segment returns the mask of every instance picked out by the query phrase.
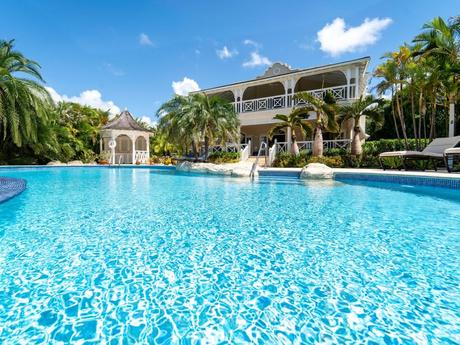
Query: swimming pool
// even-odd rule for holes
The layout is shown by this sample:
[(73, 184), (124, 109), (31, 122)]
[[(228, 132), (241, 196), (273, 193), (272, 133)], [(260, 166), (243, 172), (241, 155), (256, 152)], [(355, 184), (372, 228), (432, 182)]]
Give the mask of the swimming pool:
[(388, 189), (369, 182), (347, 184), (339, 182), (252, 182), (242, 179), (155, 172), (147, 169), (76, 168), (0, 170), (0, 175), (27, 179), (27, 188), (22, 194), (0, 205), (0, 342), (13, 344), (35, 342), (122, 343), (256, 343), (277, 344), (306, 343), (377, 344), (460, 343), (460, 200), (456, 191), (413, 193), (417, 188)]

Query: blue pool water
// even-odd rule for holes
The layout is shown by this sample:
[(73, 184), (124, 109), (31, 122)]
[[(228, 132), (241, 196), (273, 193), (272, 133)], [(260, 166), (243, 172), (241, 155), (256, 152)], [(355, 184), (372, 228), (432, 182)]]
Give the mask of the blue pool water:
[(323, 343), (358, 344), (452, 344), (460, 342), (460, 200), (457, 191), (414, 193), (415, 188), (385, 189), (362, 183), (319, 182), (305, 183), (251, 182), (241, 179), (153, 172), (147, 169), (72, 168), (0, 170), (0, 175), (27, 179), (27, 191), (0, 205), (0, 342), (5, 344), (34, 343), (129, 344), (133, 343), (170, 344), (218, 343), (299, 344)]

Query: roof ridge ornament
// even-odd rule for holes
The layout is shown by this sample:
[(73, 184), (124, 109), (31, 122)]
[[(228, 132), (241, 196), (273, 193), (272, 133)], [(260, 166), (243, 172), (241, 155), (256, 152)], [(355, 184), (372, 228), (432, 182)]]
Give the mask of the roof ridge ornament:
[(296, 71), (299, 69), (294, 69), (289, 65), (287, 63), (279, 62), (275, 62), (265, 70), (264, 74), (256, 77), (256, 79), (271, 77), (279, 75), (285, 74)]

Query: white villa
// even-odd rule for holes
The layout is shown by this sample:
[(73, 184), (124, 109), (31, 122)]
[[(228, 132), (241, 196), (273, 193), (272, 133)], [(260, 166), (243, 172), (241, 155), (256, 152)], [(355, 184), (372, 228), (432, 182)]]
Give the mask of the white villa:
[(150, 155), (149, 138), (151, 133), (140, 126), (128, 111), (124, 110), (121, 114), (116, 117), (103, 126), (101, 131), (100, 152), (107, 154), (110, 164), (148, 164)]
[[(217, 95), (226, 99), (233, 103), (241, 122), (241, 130), (242, 144), (249, 144), (249, 155), (255, 155), (262, 142), (267, 142), (271, 147), (275, 146), (276, 152), (287, 150), (291, 147), (291, 133), (280, 132), (269, 142), (267, 134), (272, 125), (277, 122), (272, 118), (277, 114), (288, 114), (295, 107), (302, 104), (293, 97), (297, 92), (306, 91), (318, 97), (323, 97), (327, 91), (331, 91), (338, 103), (351, 102), (365, 93), (367, 84), (367, 70), (370, 59), (368, 56), (354, 60), (311, 68), (293, 69), (286, 64), (275, 63), (266, 70), (264, 74), (253, 79), (198, 91), (211, 95)], [(353, 133), (353, 127), (351, 123), (342, 127), (341, 133), (334, 138), (325, 136), (325, 147), (345, 147), (350, 143)], [(304, 140), (298, 142), (300, 149), (311, 149), (312, 138), (303, 138)], [(365, 120), (363, 116), (361, 127), (365, 130)], [(312, 114), (310, 118), (314, 119), (316, 115)], [(297, 137), (302, 137), (300, 132)]]

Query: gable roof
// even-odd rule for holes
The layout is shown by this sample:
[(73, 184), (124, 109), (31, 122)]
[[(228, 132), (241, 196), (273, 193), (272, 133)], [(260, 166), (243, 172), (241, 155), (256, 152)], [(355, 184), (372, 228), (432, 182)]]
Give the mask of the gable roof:
[(141, 127), (134, 119), (128, 110), (124, 110), (124, 111), (119, 114), (121, 115), (119, 115), (110, 121), (105, 125), (101, 128), (106, 129), (129, 130), (133, 130), (142, 131), (146, 132), (147, 130)]

